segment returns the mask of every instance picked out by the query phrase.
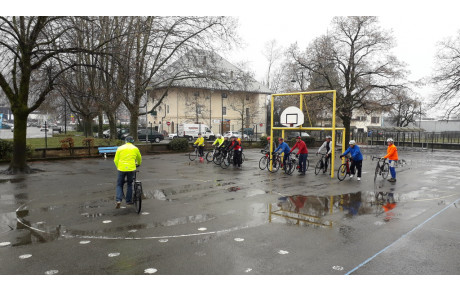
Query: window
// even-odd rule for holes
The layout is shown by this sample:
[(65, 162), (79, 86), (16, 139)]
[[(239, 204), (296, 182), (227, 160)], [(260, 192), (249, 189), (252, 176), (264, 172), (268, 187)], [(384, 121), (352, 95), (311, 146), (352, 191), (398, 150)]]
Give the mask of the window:
[(249, 116), (249, 108), (246, 108), (246, 116)]
[(357, 119), (359, 121), (366, 121), (367, 117), (365, 116), (358, 116)]
[(249, 101), (249, 95), (246, 95), (246, 100)]
[(376, 124), (380, 123), (380, 118), (378, 117), (371, 117), (371, 123), (375, 123)]
[(222, 107), (222, 115), (226, 115), (226, 107)]

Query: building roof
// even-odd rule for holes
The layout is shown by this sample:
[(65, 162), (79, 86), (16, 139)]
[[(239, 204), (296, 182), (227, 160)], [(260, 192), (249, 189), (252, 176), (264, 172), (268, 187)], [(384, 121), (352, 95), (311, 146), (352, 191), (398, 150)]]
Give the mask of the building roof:
[(175, 88), (179, 87), (184, 88), (192, 88), (214, 90), (236, 92), (243, 92), (265, 94), (272, 94), (271, 90), (262, 84), (258, 82), (251, 76), (238, 68), (214, 52), (196, 49), (188, 52), (181, 57), (167, 68), (160, 78), (151, 81), (152, 88), (157, 89), (167, 88), (170, 82), (170, 87)]

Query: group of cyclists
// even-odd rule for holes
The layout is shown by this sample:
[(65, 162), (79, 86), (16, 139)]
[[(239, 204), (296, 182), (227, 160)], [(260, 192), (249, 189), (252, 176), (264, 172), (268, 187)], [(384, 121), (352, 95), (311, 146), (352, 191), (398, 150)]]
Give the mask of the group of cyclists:
[[(242, 162), (242, 151), (243, 151), (241, 139), (235, 136), (227, 137), (228, 136), (223, 137), (219, 134), (217, 134), (216, 139), (212, 145), (215, 147), (216, 151), (213, 158), (218, 158), (221, 154), (224, 158), (231, 152), (233, 151), (233, 158), (232, 162), (234, 167), (241, 168)], [(198, 137), (193, 146), (197, 146), (199, 154), (200, 160), (202, 163), (204, 160), (204, 138), (198, 133)]]
[[(132, 188), (134, 172), (136, 170), (136, 166), (140, 166), (142, 159), (141, 155), (137, 147), (133, 145), (134, 141), (132, 137), (125, 138), (125, 145), (119, 147), (115, 155), (114, 162), (118, 172), (116, 192), (116, 208), (120, 208), (121, 200), (124, 198), (123, 187), (126, 181), (128, 185), (126, 199), (126, 204), (132, 204)], [(233, 166), (241, 169), (243, 151), (241, 139), (234, 136), (228, 137), (223, 137), (218, 133), (213, 144), (216, 148), (215, 156), (223, 155), (224, 157), (233, 150)], [(279, 144), (274, 151), (274, 153), (284, 153), (283, 164), (286, 165), (286, 162), (292, 152), (297, 148), (298, 150), (296, 155), (299, 159), (299, 171), (300, 175), (305, 175), (306, 169), (306, 162), (308, 155), (308, 151), (306, 143), (297, 135), (295, 144), (291, 149), (283, 138), (279, 138)], [(339, 156), (341, 158), (350, 153), (351, 164), (350, 169), (350, 179), (355, 175), (355, 167), (357, 170), (357, 181), (361, 179), (362, 162), (363, 156), (359, 147), (354, 140), (350, 140), (348, 149)], [(388, 159), (391, 178), (387, 180), (391, 182), (396, 182), (396, 172), (395, 167), (398, 160), (398, 153), (395, 145), (393, 139), (387, 138), (387, 154), (381, 159)], [(332, 148), (331, 143), (331, 136), (326, 136), (326, 140), (317, 151), (317, 155), (324, 149), (326, 149), (325, 163), (322, 173), (326, 173), (331, 157)], [(204, 153), (204, 138), (199, 134), (197, 139), (194, 144), (198, 149), (200, 160), (203, 161)], [(269, 151), (269, 142), (264, 150)], [(270, 137), (267, 137), (267, 141), (270, 141)]]

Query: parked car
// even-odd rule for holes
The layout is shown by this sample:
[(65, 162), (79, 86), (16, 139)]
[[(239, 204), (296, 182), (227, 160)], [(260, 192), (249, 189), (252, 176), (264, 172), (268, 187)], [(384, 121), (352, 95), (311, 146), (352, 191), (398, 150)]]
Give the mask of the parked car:
[(230, 137), (234, 136), (238, 138), (239, 137), (241, 137), (241, 134), (235, 131), (229, 131), (225, 132), (223, 136), (226, 137), (230, 138)]
[[(147, 132), (148, 134), (148, 141), (153, 142), (159, 143), (162, 140), (164, 140), (164, 136), (157, 131), (150, 129), (139, 129), (137, 133), (138, 133), (138, 140), (141, 141), (146, 141), (147, 139)], [(122, 140), (124, 140), (129, 134), (129, 133), (122, 135)]]
[(310, 136), (307, 132), (291, 131), (286, 131), (287, 135), (286, 133), (287, 140), (288, 138), (289, 140), (293, 138), (296, 138), (298, 136), (304, 137), (308, 137)]
[[(129, 128), (117, 128), (117, 139), (124, 139), (123, 136), (123, 135), (127, 136), (129, 133)], [(110, 129), (103, 131), (103, 137), (106, 138), (110, 138)]]
[(242, 135), (241, 131), (239, 131), (236, 133), (240, 136), (243, 136), (243, 139), (248, 139), (249, 137), (246, 133)]
[(169, 135), (168, 133), (168, 138), (171, 139), (177, 138), (177, 133), (170, 133)]

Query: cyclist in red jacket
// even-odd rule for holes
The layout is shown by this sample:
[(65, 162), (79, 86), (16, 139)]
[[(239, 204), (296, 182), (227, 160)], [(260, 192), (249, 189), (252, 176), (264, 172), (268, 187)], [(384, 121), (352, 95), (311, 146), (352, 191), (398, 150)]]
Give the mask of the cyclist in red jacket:
[(306, 169), (306, 162), (308, 155), (308, 150), (306, 145), (304, 141), (303, 142), (300, 136), (297, 136), (296, 139), (296, 143), (292, 148), (290, 151), (290, 153), (296, 148), (298, 148), (297, 156), (299, 156), (299, 164), (300, 168), (299, 169), (300, 175), (305, 175)]

